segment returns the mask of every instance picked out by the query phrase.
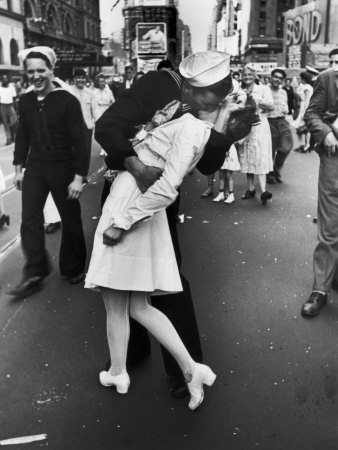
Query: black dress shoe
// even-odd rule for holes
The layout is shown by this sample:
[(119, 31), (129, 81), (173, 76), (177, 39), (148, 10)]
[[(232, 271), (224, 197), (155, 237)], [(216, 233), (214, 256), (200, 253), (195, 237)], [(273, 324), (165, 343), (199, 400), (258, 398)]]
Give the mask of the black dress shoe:
[(15, 296), (15, 298), (19, 299), (27, 297), (40, 290), (41, 290), (42, 286), (42, 281), (44, 277), (42, 276), (34, 276), (36, 277), (32, 277), (24, 279), (15, 287), (7, 292), (10, 296), (11, 295)]
[(69, 276), (68, 279), (70, 284), (78, 284), (82, 282), (85, 278), (85, 274), (83, 271), (82, 273), (74, 275)]
[(241, 197), (242, 200), (250, 199), (255, 197), (256, 191), (254, 190), (250, 191), (252, 190), (247, 190)]
[(60, 228), (61, 228), (61, 222), (59, 221), (60, 222), (50, 223), (45, 226), (45, 233), (47, 234), (51, 234), (55, 232)]
[(188, 387), (186, 383), (183, 379), (176, 379), (173, 387), (171, 391), (171, 396), (177, 399), (186, 397), (190, 394), (189, 391)]
[(301, 311), (302, 316), (305, 317), (313, 317), (318, 315), (323, 306), (327, 304), (327, 294), (322, 293), (314, 291), (313, 291), (310, 296), (308, 300), (303, 304)]

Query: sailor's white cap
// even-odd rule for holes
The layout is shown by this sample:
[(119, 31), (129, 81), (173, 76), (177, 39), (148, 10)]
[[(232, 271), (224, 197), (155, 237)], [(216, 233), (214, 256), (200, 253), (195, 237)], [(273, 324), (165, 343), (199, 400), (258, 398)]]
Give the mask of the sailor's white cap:
[(45, 55), (50, 62), (53, 68), (55, 66), (56, 60), (56, 55), (53, 49), (47, 46), (34, 46), (36, 47), (27, 48), (20, 51), (19, 50), (18, 56), (21, 63), (23, 63), (26, 59), (28, 54), (32, 52), (37, 52), (42, 54)]
[(206, 51), (192, 54), (184, 59), (179, 66), (179, 70), (181, 74), (191, 86), (198, 87), (206, 87), (214, 84), (222, 80), (230, 74), (230, 60), (231, 56), (227, 53), (214, 51)]

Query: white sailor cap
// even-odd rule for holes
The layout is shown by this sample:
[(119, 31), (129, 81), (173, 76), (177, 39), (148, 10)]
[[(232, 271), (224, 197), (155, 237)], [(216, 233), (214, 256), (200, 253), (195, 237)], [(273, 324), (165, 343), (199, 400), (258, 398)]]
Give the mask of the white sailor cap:
[(207, 51), (203, 52), (198, 52), (187, 57), (180, 63), (179, 70), (181, 74), (191, 86), (198, 87), (206, 87), (214, 84), (222, 80), (230, 74), (230, 60), (231, 56), (227, 53), (214, 51)]
[(27, 48), (20, 51), (19, 50), (18, 56), (21, 63), (25, 61), (27, 57), (30, 52), (37, 52), (42, 54), (47, 57), (51, 64), (53, 68), (54, 67), (56, 62), (56, 55), (53, 49), (49, 47), (45, 46), (34, 46), (36, 47)]
[(318, 75), (319, 73), (319, 71), (312, 67), (307, 65), (308, 66), (305, 66), (306, 71), (313, 75)]

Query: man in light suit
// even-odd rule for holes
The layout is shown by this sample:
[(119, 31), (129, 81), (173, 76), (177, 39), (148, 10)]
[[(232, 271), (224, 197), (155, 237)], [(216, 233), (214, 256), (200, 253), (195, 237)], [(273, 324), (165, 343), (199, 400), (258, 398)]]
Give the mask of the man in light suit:
[[(304, 317), (310, 317), (317, 316), (322, 308), (327, 302), (328, 295), (335, 277), (338, 260), (338, 191), (337, 186), (338, 164), (338, 126), (335, 122), (338, 116), (338, 64), (331, 64), (332, 68), (326, 70), (319, 75), (314, 86), (314, 91), (304, 118), (306, 125), (318, 144), (317, 148), (320, 158), (320, 165), (318, 187), (318, 243), (313, 255), (314, 279), (313, 290), (308, 300), (303, 304), (301, 312)], [(338, 48), (330, 52), (330, 59), (338, 56)]]

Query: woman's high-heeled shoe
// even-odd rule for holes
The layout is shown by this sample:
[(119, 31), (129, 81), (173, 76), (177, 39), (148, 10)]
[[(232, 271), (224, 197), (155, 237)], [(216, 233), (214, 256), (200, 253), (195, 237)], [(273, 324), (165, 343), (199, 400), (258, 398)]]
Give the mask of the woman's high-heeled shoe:
[(241, 197), (242, 200), (246, 200), (249, 199), (254, 198), (256, 193), (255, 188), (254, 190), (250, 190), (248, 189)]
[(2, 214), (0, 218), (0, 228), (1, 228), (6, 224), (8, 227), (10, 224), (10, 219), (9, 215), (3, 214)]
[(108, 387), (115, 386), (118, 393), (122, 394), (126, 394), (128, 391), (130, 384), (130, 380), (129, 376), (127, 372), (123, 372), (115, 376), (111, 375), (108, 371), (102, 371), (99, 375), (99, 379), (102, 386)]
[(216, 378), (216, 376), (211, 369), (207, 366), (199, 363), (195, 363), (193, 371), (192, 379), (187, 385), (191, 396), (189, 404), (189, 409), (194, 410), (203, 402), (204, 396), (204, 392), (203, 385), (212, 386)]

